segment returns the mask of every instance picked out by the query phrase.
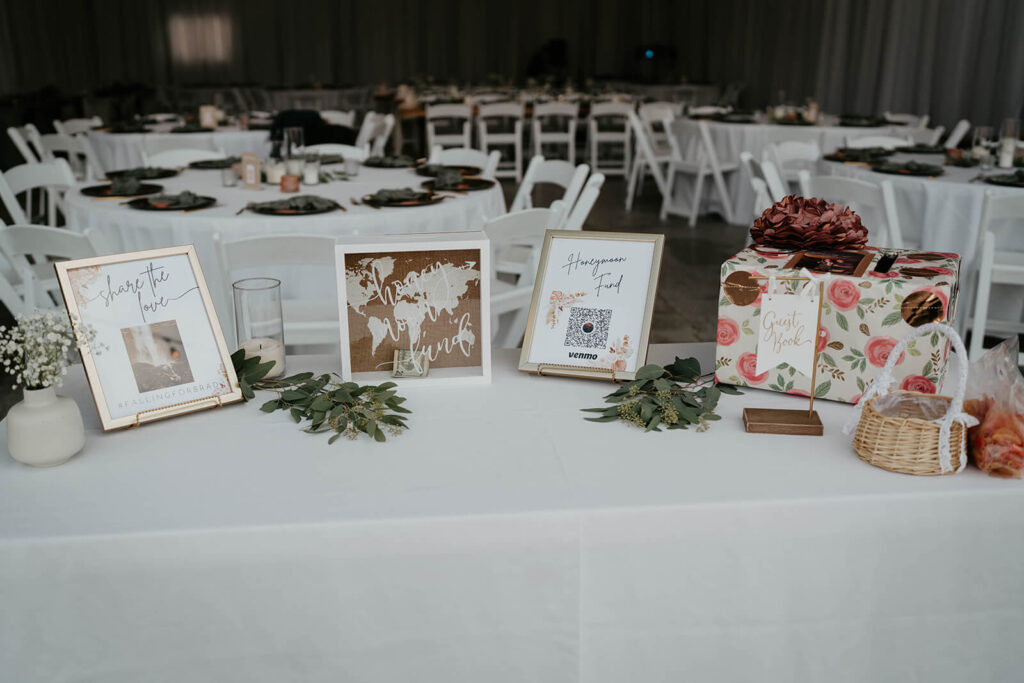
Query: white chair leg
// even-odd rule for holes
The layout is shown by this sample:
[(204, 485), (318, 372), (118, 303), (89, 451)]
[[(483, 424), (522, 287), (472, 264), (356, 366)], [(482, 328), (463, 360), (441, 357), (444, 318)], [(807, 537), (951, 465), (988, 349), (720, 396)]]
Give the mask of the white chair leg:
[(989, 231), (984, 237), (979, 262), (978, 278), (969, 355), (971, 361), (977, 360), (982, 354), (992, 282), (991, 271), (994, 260), (994, 235)]
[(713, 174), (716, 188), (723, 205), (724, 217), (728, 223), (732, 223), (732, 207), (728, 190), (721, 172), (716, 168)]
[(659, 220), (665, 220), (668, 214), (669, 208), (672, 201), (673, 193), (673, 188), (675, 184), (675, 169), (674, 165), (670, 164), (667, 173), (666, 187), (664, 192), (659, 216)]
[(638, 159), (634, 164), (629, 176), (629, 180), (627, 185), (626, 202), (626, 210), (631, 210), (632, 208), (637, 182), (638, 173), (640, 173), (643, 162)]
[(704, 180), (707, 172), (702, 170), (697, 173), (689, 219), (689, 226), (693, 228), (696, 224), (702, 199)]

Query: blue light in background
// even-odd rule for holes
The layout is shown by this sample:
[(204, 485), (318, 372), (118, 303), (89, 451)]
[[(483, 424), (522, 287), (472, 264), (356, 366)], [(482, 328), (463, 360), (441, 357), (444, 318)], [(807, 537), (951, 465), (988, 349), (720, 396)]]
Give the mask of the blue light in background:
[(654, 58), (654, 51), (651, 49), (646, 49), (644, 55), (645, 53), (645, 58), (650, 59)]

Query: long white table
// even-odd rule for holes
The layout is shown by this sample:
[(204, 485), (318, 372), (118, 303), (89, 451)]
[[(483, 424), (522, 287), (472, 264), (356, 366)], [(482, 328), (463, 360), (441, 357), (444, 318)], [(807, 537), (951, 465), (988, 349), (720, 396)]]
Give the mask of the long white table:
[(196, 146), (205, 148), (206, 141), (212, 139), (213, 143), (226, 155), (237, 156), (243, 153), (255, 153), (266, 157), (270, 151), (269, 134), (268, 130), (245, 130), (230, 126), (223, 126), (211, 133), (170, 133), (176, 124), (151, 124), (147, 133), (113, 133), (100, 130), (88, 132), (89, 140), (102, 167), (107, 171), (120, 170), (144, 165), (143, 148), (147, 141), (152, 145), (158, 145), (163, 141), (173, 140), (176, 145), (192, 136), (203, 139), (202, 144), (195, 142)]
[[(858, 461), (840, 427), (855, 410), (846, 404), (816, 403), (826, 430), (822, 437), (746, 435), (739, 419), (744, 406), (802, 408), (803, 399), (757, 391), (721, 400), (722, 419), (709, 431), (644, 434), (623, 425), (586, 423), (578, 409), (597, 406), (611, 385), (591, 381), (527, 376), (515, 371), (516, 351), (496, 352), (491, 387), (404, 388), (412, 430), (383, 444), (306, 435), (284, 414), (263, 415), (255, 402), (150, 424), (135, 430), (102, 435), (81, 374), (73, 371), (65, 390), (82, 408), (88, 433), (85, 451), (57, 469), (38, 471), (0, 457), (0, 670), (3, 680), (124, 683), (335, 681), (599, 682), (656, 681), (888, 683), (1013, 682), (1024, 672), (1014, 641), (1024, 625), (1024, 592), (1018, 570), (1024, 555), (1024, 490), (1020, 482), (991, 479), (972, 468), (960, 475), (925, 478), (889, 473)], [(653, 360), (695, 354), (710, 368), (713, 344), (652, 347)], [(289, 371), (339, 369), (336, 357), (289, 358)]]

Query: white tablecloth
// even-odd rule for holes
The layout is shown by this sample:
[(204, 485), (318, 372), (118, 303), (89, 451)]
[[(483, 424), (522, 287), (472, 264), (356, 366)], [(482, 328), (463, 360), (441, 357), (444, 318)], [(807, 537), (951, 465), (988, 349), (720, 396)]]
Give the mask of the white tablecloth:
[[(93, 228), (97, 230), (111, 253), (115, 253), (194, 243), (215, 302), (222, 326), (227, 332), (232, 329), (230, 281), (223, 276), (214, 250), (213, 235), (219, 232), (225, 241), (257, 236), (288, 234), (315, 234), (335, 236), (362, 234), (392, 234), (459, 231), (480, 229), (486, 220), (506, 213), (501, 185), (485, 190), (450, 196), (435, 206), (375, 209), (366, 205), (355, 206), (350, 201), (383, 188), (419, 187), (425, 179), (409, 169), (378, 169), (362, 167), (356, 180), (331, 182), (314, 186), (302, 186), (301, 192), (337, 200), (346, 210), (310, 216), (265, 216), (248, 211), (235, 215), (248, 203), (281, 199), (289, 196), (268, 185), (261, 190), (247, 190), (240, 187), (222, 187), (220, 170), (186, 170), (176, 177), (158, 181), (167, 193), (189, 190), (201, 195), (215, 196), (218, 201), (214, 207), (191, 212), (150, 212), (137, 210), (122, 205), (122, 200), (96, 199), (69, 191), (65, 202), (69, 225), (78, 230)], [(335, 288), (332, 274), (328, 280), (312, 278), (304, 269), (284, 268), (261, 271), (264, 275), (281, 278), (287, 296), (308, 296), (323, 299), (323, 287)], [(340, 170), (341, 166), (331, 165), (326, 170)]]
[[(708, 432), (642, 433), (622, 425), (584, 423), (579, 408), (597, 406), (610, 385), (516, 373), (516, 351), (497, 352), (492, 386), (402, 389), (413, 412), (410, 431), (383, 444), (306, 435), (284, 414), (262, 415), (256, 405), (234, 406), (102, 435), (82, 377), (74, 371), (63, 393), (76, 397), (87, 423), (85, 452), (54, 470), (34, 470), (0, 457), (0, 667), (4, 680), (124, 683), (335, 681), (572, 682), (666, 681), (864, 683), (1016, 682), (1024, 671), (1015, 642), (1024, 627), (1024, 591), (1018, 572), (1024, 553), (1024, 485), (986, 477), (974, 469), (946, 477), (912, 477), (879, 470), (858, 460), (840, 428), (855, 409), (826, 401), (816, 404), (827, 431), (823, 437), (747, 435), (740, 424), (743, 406), (800, 408), (804, 400), (755, 390), (721, 400), (722, 419)], [(713, 347), (706, 345), (654, 347), (654, 360), (663, 362), (676, 353), (713, 361)], [(338, 370), (337, 358), (290, 358), (289, 370)]]
[[(737, 164), (738, 170), (725, 174), (725, 180), (732, 203), (732, 219), (735, 224), (746, 225), (751, 224), (754, 201), (754, 195), (749, 179), (740, 162), (740, 153), (748, 150), (759, 162), (768, 145), (787, 140), (804, 141), (816, 141), (824, 155), (845, 144), (845, 139), (868, 136), (890, 136), (907, 137), (911, 130), (905, 126), (851, 127), (828, 125), (801, 126), (753, 123), (731, 123), (708, 121), (708, 126), (718, 160), (723, 164)], [(699, 135), (698, 122), (690, 119), (677, 119), (673, 124), (673, 131), (679, 139), (683, 150), (687, 148), (689, 141)], [(680, 185), (676, 194), (685, 202), (690, 201), (689, 185), (692, 185), (692, 177), (679, 178)], [(709, 178), (703, 195), (713, 208), (718, 199), (714, 187)]]
[(151, 125), (152, 132), (144, 133), (112, 133), (92, 130), (88, 134), (90, 142), (102, 166), (106, 171), (125, 169), (140, 166), (144, 163), (142, 153), (144, 139), (151, 140), (172, 138), (179, 142), (190, 135), (204, 136), (212, 135), (215, 143), (229, 156), (237, 156), (243, 153), (256, 153), (262, 156), (269, 155), (269, 132), (265, 130), (245, 130), (229, 127), (223, 127), (210, 134), (176, 134), (168, 132), (174, 124)]

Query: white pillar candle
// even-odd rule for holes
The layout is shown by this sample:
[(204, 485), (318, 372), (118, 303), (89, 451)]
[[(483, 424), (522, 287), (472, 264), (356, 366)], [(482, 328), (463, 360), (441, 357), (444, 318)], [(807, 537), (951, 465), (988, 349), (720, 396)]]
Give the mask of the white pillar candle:
[(275, 163), (271, 162), (265, 166), (266, 180), (267, 184), (274, 185), (279, 185), (282, 177), (284, 174), (284, 165), (280, 163)]
[(273, 361), (275, 364), (265, 377), (270, 378), (279, 377), (284, 373), (285, 361), (285, 347), (283, 343), (271, 338), (256, 338), (245, 341), (239, 347), (244, 350), (246, 358), (259, 357), (263, 363)]
[(319, 169), (317, 164), (307, 164), (303, 173), (303, 183), (307, 185), (315, 185), (319, 183)]

